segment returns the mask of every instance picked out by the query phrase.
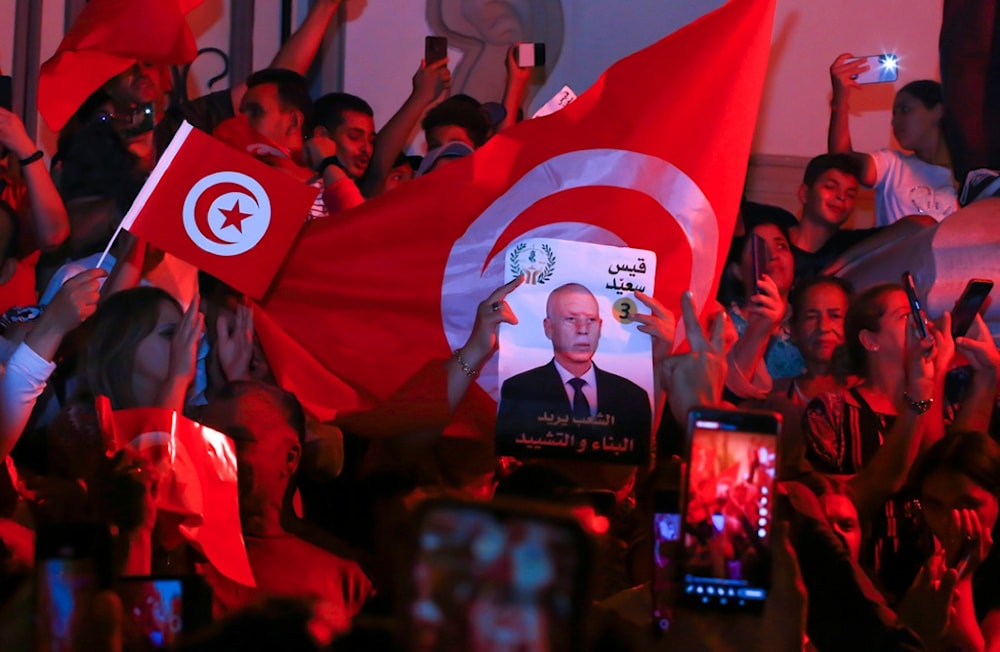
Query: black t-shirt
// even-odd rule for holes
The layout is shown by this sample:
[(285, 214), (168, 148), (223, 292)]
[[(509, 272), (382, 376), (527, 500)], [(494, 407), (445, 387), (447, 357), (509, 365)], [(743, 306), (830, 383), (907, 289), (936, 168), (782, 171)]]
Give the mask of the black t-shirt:
[(817, 252), (808, 252), (790, 244), (794, 258), (795, 272), (794, 277), (796, 281), (819, 275), (825, 268), (836, 260), (839, 256), (852, 247), (877, 232), (877, 229), (838, 230)]

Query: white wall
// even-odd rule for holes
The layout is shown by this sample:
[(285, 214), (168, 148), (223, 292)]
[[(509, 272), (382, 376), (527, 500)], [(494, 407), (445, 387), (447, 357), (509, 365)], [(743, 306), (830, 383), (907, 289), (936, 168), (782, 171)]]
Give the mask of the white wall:
[(863, 152), (887, 146), (891, 138), (890, 121), (894, 91), (909, 81), (925, 78), (938, 79), (937, 46), (943, 0), (837, 0), (831, 3), (812, 0), (778, 0), (769, 73), (754, 148), (757, 153), (809, 156), (825, 151), (830, 97), (829, 65), (843, 51), (859, 56), (889, 51), (898, 53), (900, 60), (900, 80), (897, 84), (871, 85), (853, 93), (851, 105), (851, 128), (854, 147)]
[(0, 74), (10, 75), (12, 69), (14, 45), (13, 40), (14, 34), (15, 12), (16, 0), (0, 0)]
[[(859, 56), (893, 50), (901, 57), (900, 82), (894, 85), (870, 86), (856, 93), (852, 103), (852, 131), (855, 147), (864, 151), (886, 146), (890, 140), (889, 118), (894, 91), (904, 83), (919, 78), (937, 78), (937, 38), (942, 0), (840, 0), (822, 3), (815, 0), (778, 0), (770, 68), (753, 151), (759, 153), (810, 157), (825, 150), (830, 90), (828, 66), (839, 53), (849, 51)], [(605, 0), (563, 0), (567, 35), (562, 55), (532, 104), (536, 108), (566, 82), (580, 93), (613, 61), (648, 44), (721, 4), (721, 0), (628, 0), (612, 3)], [(409, 92), (411, 76), (422, 54), (423, 36), (431, 32), (425, 17), (425, 0), (398, 0), (382, 3), (348, 0), (356, 8), (364, 4), (363, 11), (353, 11), (346, 32), (347, 55), (346, 90), (367, 98), (375, 108), (377, 125), (383, 124)], [(696, 61), (679, 61), (676, 65), (697, 65)], [(650, 84), (655, 83), (656, 71), (650, 70)]]

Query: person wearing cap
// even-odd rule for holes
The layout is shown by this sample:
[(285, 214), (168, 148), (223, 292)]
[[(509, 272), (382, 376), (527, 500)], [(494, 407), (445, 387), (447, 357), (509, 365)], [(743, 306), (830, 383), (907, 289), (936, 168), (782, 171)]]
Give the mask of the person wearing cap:
[(415, 174), (416, 178), (422, 176), (448, 163), (473, 153), (474, 149), (465, 142), (456, 140), (447, 143), (429, 151), (422, 161)]

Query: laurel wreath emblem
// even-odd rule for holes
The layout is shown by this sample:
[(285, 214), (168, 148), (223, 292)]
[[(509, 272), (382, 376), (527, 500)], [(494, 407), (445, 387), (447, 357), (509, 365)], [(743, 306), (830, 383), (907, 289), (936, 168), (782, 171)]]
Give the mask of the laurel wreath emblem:
[[(528, 282), (534, 284), (544, 284), (553, 277), (556, 261), (556, 256), (551, 246), (547, 244), (542, 244), (541, 249), (546, 257), (546, 263), (541, 271), (536, 274), (533, 278), (529, 278)], [(509, 256), (511, 271), (514, 276), (519, 276), (524, 273), (520, 265), (520, 258), (527, 248), (527, 244), (523, 242), (515, 246)]]

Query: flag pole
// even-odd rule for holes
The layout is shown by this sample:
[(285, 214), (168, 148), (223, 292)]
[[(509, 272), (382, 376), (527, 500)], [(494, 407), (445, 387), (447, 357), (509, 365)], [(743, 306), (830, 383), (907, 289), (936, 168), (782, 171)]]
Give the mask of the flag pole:
[(145, 205), (160, 179), (175, 157), (193, 127), (189, 122), (183, 121), (147, 179), (128, 211), (118, 226), (100, 257), (95, 267), (101, 267), (122, 230), (131, 227), (140, 211)]
[(124, 220), (118, 225), (118, 226), (107, 245), (103, 251), (94, 268), (101, 268), (111, 249), (124, 227)]

